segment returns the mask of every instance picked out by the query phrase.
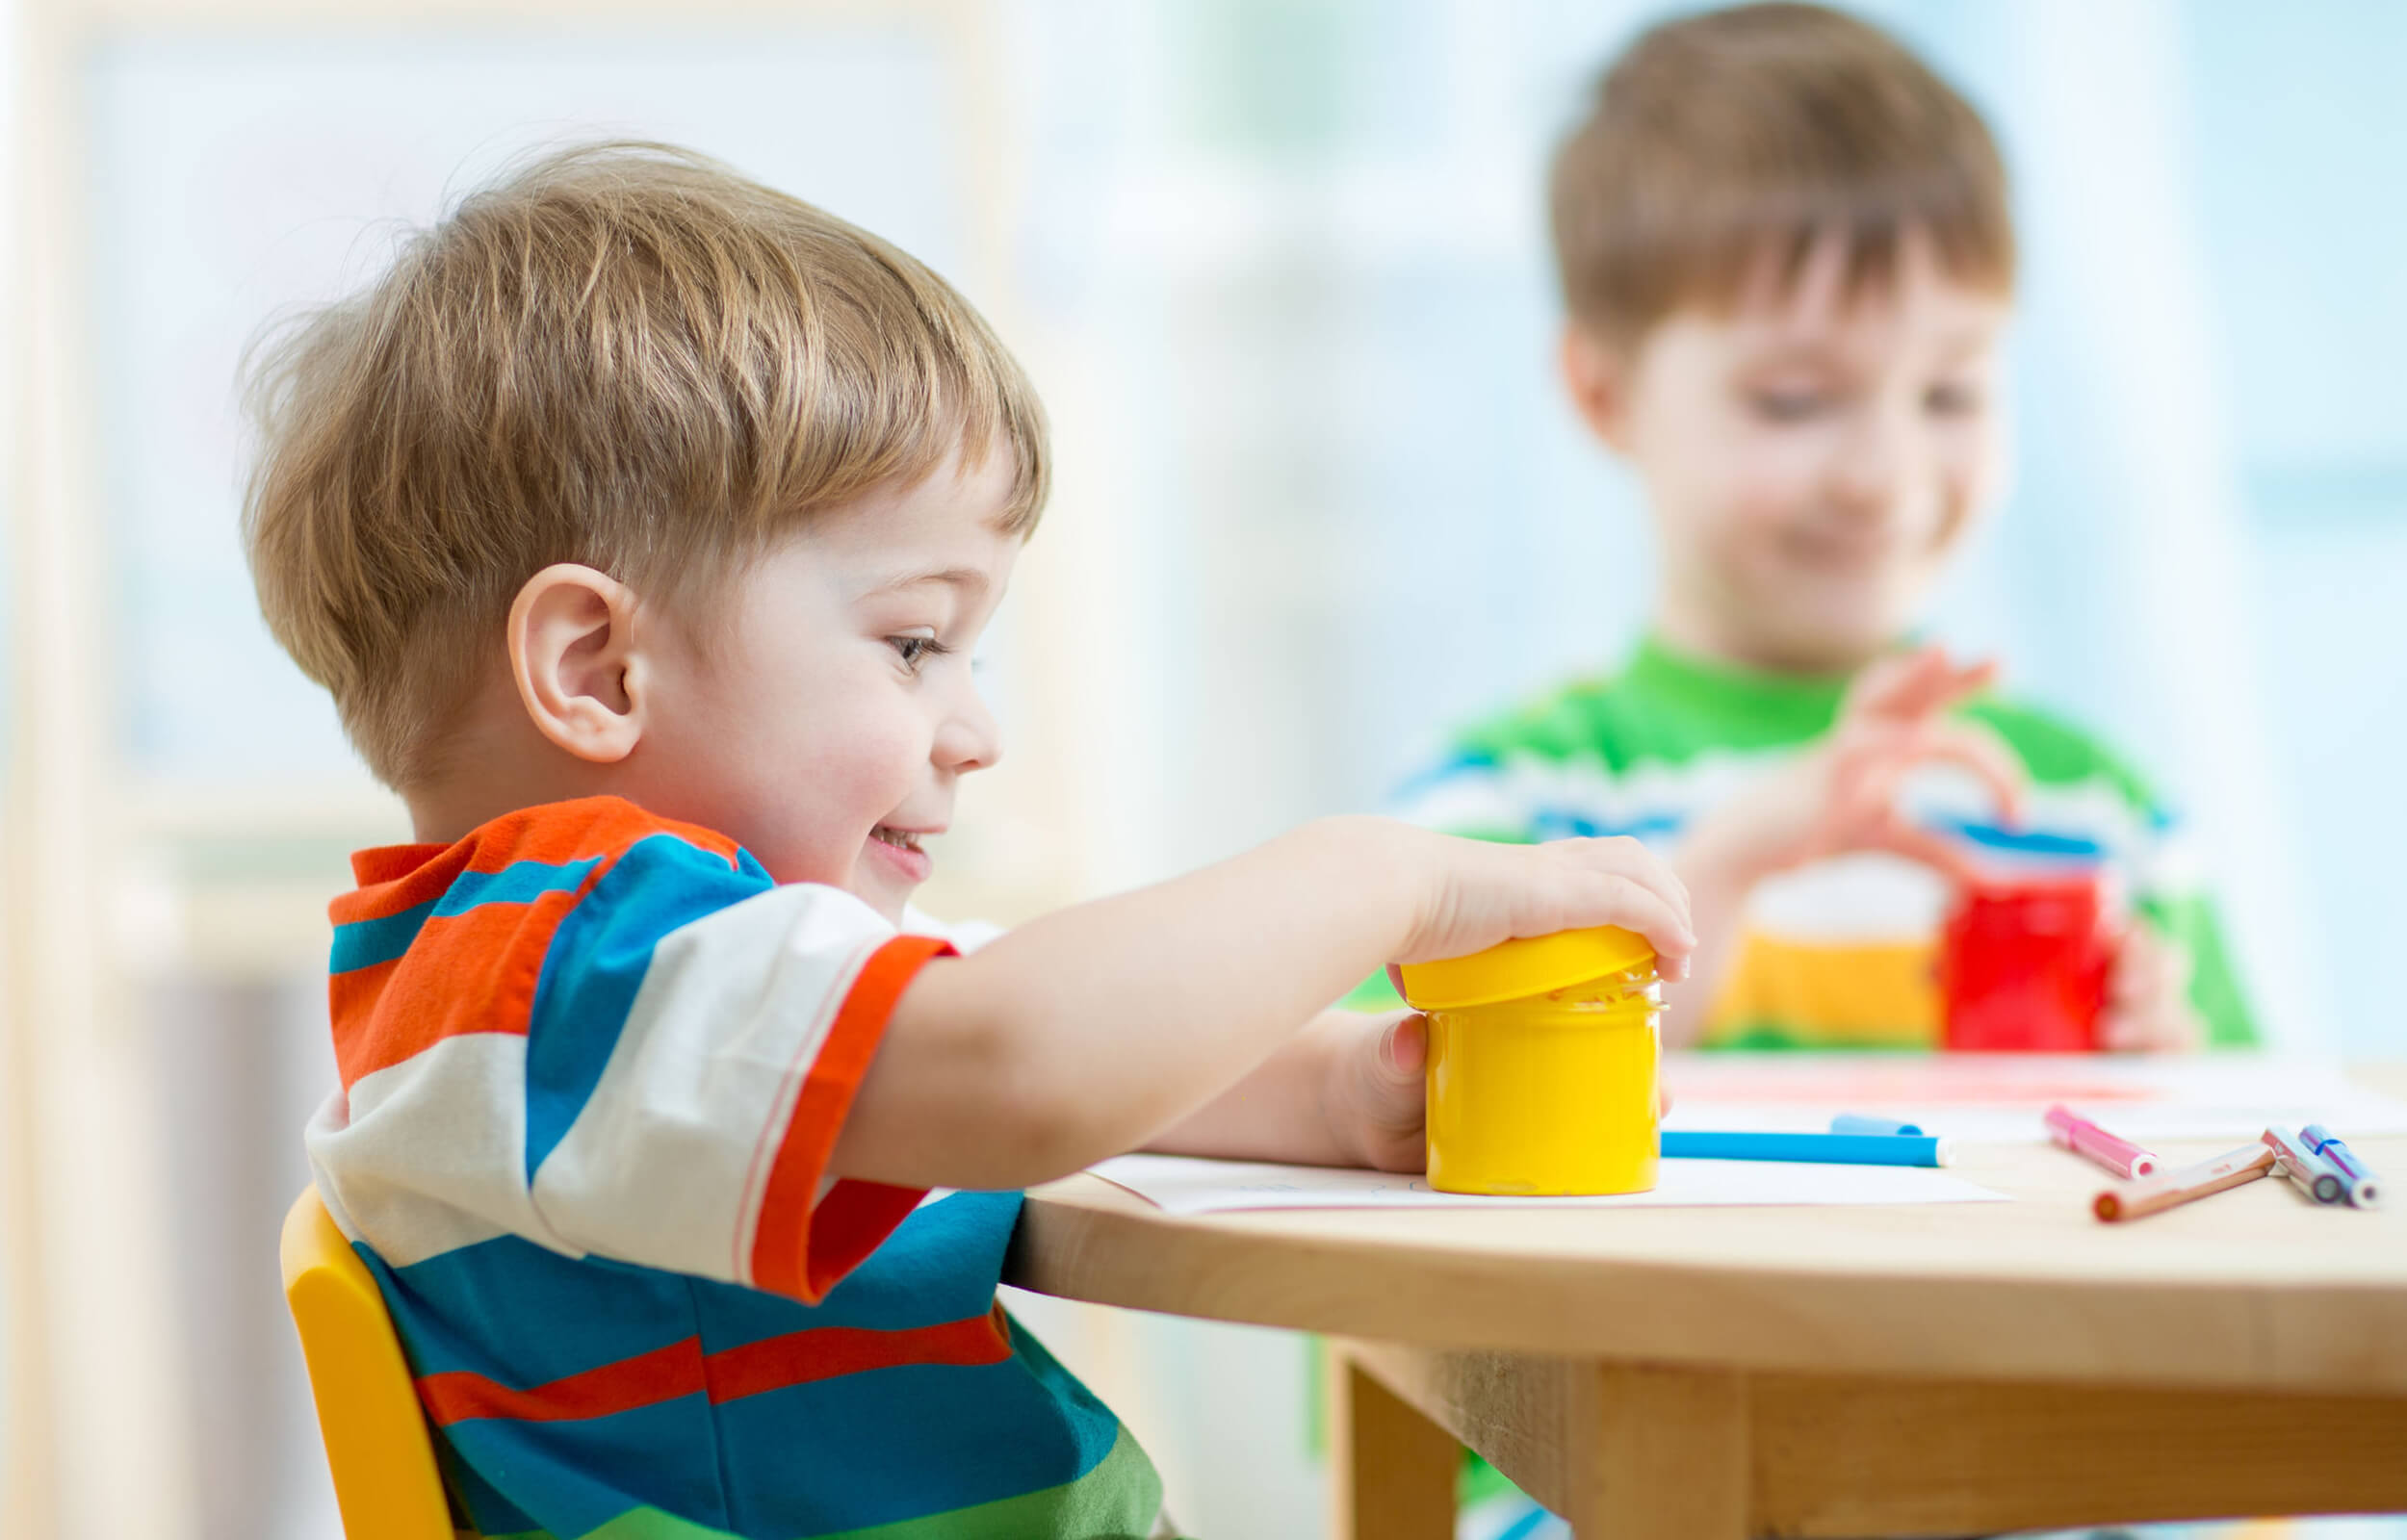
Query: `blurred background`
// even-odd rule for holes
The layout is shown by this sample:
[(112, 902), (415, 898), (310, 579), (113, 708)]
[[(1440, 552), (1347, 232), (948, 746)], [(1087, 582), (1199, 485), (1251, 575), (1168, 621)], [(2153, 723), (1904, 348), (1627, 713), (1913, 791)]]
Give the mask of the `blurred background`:
[[(526, 147), (608, 134), (689, 143), (898, 241), (962, 286), (1030, 367), (1055, 421), (1059, 489), (989, 650), (1011, 755), (970, 787), (931, 911), (1004, 921), (1213, 859), (1315, 813), (1374, 808), (1452, 721), (1572, 670), (1610, 664), (1644, 618), (1648, 537), (1628, 484), (1582, 439), (1550, 375), (1556, 316), (1540, 193), (1542, 163), (1598, 64), (1661, 8), (1608, 0), (11, 0), (4, 15), (6, 539), (0, 539), (6, 977), (0, 1087), (0, 1534), (226, 1540), (338, 1532), (273, 1263), (277, 1219), (305, 1178), (297, 1130), (334, 1079), (324, 1016), (324, 910), (351, 848), (400, 837), (403, 824), (258, 622), (234, 534), (246, 449), (232, 388), (245, 343), (267, 319), (368, 280), (402, 232)], [(1940, 64), (1993, 118), (2013, 167), (2028, 264), (2017, 337), (2018, 489), (1931, 618), (1938, 635), (2008, 657), (2014, 680), (2128, 745), (2202, 829), (2248, 978), (2285, 1046), (2368, 1059), (2407, 1053), (2387, 964), (2407, 926), (2407, 833), (2391, 791), (2407, 757), (2407, 415), (2397, 382), (2407, 351), (2407, 9), (2383, 1), (1900, 0), (1865, 8)], [(1320, 1520), (1297, 1338), (1015, 1300), (1154, 1450), (1185, 1524), (1220, 1536), (1309, 1535)]]

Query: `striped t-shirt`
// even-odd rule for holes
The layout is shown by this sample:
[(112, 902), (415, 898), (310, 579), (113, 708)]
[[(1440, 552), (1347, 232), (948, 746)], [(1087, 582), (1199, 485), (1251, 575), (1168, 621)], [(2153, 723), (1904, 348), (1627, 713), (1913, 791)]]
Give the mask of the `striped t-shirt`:
[(334, 902), (330, 999), (341, 1083), (306, 1134), (320, 1194), (378, 1281), (399, 1331), (461, 1517), (483, 1535), (656, 1540), (1151, 1535), (1161, 1492), (1152, 1464), (1114, 1416), (1002, 1311), (996, 1289), (1021, 1199), (1016, 1193), (928, 1193), (828, 1176), (827, 1158), (896, 998), (946, 939), (900, 933), (855, 896), (824, 886), (776, 884), (756, 859), (723, 836), (601, 797), (513, 811), (453, 844), (370, 849), (353, 858), (359, 887)]
[[(1620, 834), (1670, 846), (1695, 818), (1810, 748), (1834, 723), (1848, 681), (1745, 671), (1687, 657), (1649, 638), (1617, 678), (1576, 682), (1458, 734), (1445, 757), (1400, 794), (1404, 817), (1452, 833), (1510, 841)], [(1959, 714), (1989, 729), (2023, 764), (2031, 783), (2021, 821), (2008, 827), (1980, 783), (1955, 766), (1931, 766), (1908, 778), (1902, 810), (2003, 874), (2097, 872), (2135, 915), (2188, 950), (2194, 964), (2191, 994), (2214, 1045), (2249, 1044), (2256, 1034), (2179, 825), (2140, 781), (2088, 736), (2045, 712), (1991, 697), (1967, 704)], [(1938, 874), (1900, 856), (1868, 853), (1826, 859), (1764, 881), (1749, 897), (1738, 959), (1709, 1015), (1704, 1045), (1932, 1047), (1941, 1038), (1935, 952), (1950, 894)]]

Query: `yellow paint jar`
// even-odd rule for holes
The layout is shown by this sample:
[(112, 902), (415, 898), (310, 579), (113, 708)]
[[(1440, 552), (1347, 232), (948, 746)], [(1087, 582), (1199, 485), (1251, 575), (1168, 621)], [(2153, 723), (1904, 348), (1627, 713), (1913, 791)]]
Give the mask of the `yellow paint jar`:
[(1659, 1152), (1657, 1084), (1661, 1000), (1654, 952), (1642, 936), (1606, 926), (1508, 942), (1472, 956), (1400, 968), (1405, 999), (1430, 1018), (1427, 1074), (1428, 1176), (1433, 1189), (1454, 1193), (1533, 1195), (1606, 1194), (1648, 1191), (1656, 1185)]

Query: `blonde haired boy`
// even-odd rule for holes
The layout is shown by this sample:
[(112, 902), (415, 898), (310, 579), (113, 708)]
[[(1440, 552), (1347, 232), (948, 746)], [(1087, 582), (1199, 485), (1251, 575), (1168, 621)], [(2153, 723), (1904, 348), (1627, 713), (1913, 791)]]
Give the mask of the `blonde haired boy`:
[(399, 1328), (462, 1519), (485, 1535), (654, 1537), (1141, 1536), (1165, 1531), (1154, 1471), (1116, 1419), (1000, 1309), (996, 1286), (1022, 1187), (1135, 1146), (1416, 1168), (1422, 1149), (1418, 1024), (1319, 1012), (1366, 969), (1591, 923), (1642, 928), (1677, 970), (1691, 944), (1679, 884), (1634, 841), (1509, 849), (1366, 819), (1322, 822), (1194, 876), (1053, 915), (976, 948), (909, 910), (960, 783), (1001, 750), (968, 666), (1046, 496), (1044, 416), (1024, 377), (979, 319), (936, 274), (874, 237), (693, 155), (623, 145), (555, 155), (467, 199), (362, 295), (309, 318), (265, 357), (255, 394), (264, 443), (245, 526), (266, 618), (410, 812), (418, 842), (356, 855), (357, 888), (334, 901), (330, 997), (340, 1082), (306, 1132), (319, 1193), (375, 1273)]
[(1668, 852), (1693, 893), (1700, 941), (1695, 987), (1670, 1005), (1670, 1039), (1713, 1046), (1933, 1046), (1940, 1037), (1933, 954), (1951, 883), (1986, 875), (2093, 873), (2129, 902), (2100, 1035), (2108, 1047), (2137, 1049), (2248, 1042), (2253, 1029), (2213, 916), (2169, 814), (2137, 778), (2095, 739), (2042, 708), (1990, 695), (1991, 666), (1961, 666), (1912, 638), (1933, 585), (1999, 498), (2007, 466), (2000, 344), (2012, 308), (2016, 251), (2001, 156), (1977, 112), (1910, 52), (1868, 23), (1811, 5), (1766, 4), (1682, 17), (1649, 30), (1609, 67), (1553, 166), (1553, 228), (1566, 308), (1562, 375), (1583, 422), (1639, 475), (1661, 546), (1653, 625), (1619, 673), (1576, 680), (1474, 726), (1407, 792), (1408, 815), (1426, 825), (1504, 841), (1632, 834)]

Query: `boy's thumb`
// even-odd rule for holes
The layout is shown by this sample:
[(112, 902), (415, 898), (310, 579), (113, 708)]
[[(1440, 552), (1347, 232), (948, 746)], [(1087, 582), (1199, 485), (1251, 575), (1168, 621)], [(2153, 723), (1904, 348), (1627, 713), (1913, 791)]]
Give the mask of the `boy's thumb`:
[(1424, 1073), (1427, 1051), (1427, 1019), (1421, 1013), (1410, 1012), (1398, 1016), (1382, 1035), (1377, 1057), (1379, 1068), (1397, 1079), (1417, 1079)]

